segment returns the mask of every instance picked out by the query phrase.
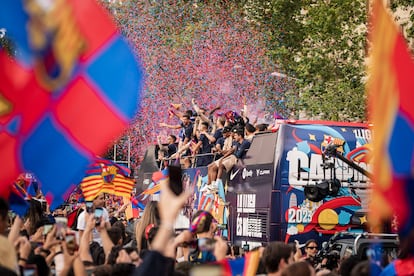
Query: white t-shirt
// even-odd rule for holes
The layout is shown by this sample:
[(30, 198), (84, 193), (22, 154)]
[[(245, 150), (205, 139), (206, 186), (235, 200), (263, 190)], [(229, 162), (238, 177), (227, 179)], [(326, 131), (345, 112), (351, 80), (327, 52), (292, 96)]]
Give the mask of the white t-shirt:
[[(84, 211), (80, 214), (79, 215), (77, 221), (77, 229), (80, 230), (85, 230), (86, 226), (85, 215), (86, 211)], [(93, 241), (98, 242), (101, 246), (102, 244), (102, 243), (100, 235), (98, 231), (97, 231), (95, 227), (92, 231), (92, 233)], [(107, 208), (103, 208), (102, 207), (103, 211), (102, 215), (105, 222), (109, 222), (109, 215), (107, 210), (105, 209)]]

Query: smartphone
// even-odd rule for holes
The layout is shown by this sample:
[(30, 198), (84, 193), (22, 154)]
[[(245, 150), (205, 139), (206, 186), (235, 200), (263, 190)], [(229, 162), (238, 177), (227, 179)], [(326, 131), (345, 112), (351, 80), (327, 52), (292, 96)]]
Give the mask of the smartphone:
[(45, 235), (45, 236), (52, 230), (53, 226), (53, 224), (46, 224), (42, 227), (44, 227), (43, 230), (43, 235)]
[(171, 190), (174, 194), (178, 196), (179, 195), (183, 192), (182, 177), (182, 170), (180, 166), (168, 166), (169, 178), (169, 186)]
[(91, 214), (92, 212), (93, 214), (93, 202), (91, 201), (86, 201), (85, 206), (86, 204), (86, 209), (87, 213)]
[(198, 247), (200, 251), (207, 251), (211, 252), (214, 251), (215, 242), (217, 242), (213, 239), (209, 238), (199, 238), (198, 241)]
[(103, 208), (98, 207), (96, 208), (95, 209), (94, 214), (95, 220), (95, 224), (96, 226), (100, 225), (101, 219), (101, 218), (103, 215)]
[(64, 236), (65, 231), (66, 232), (68, 220), (66, 217), (55, 217), (56, 231), (56, 238), (60, 240), (62, 240)]
[(68, 250), (71, 255), (76, 251), (78, 250), (78, 246), (76, 240), (75, 234), (73, 233), (67, 233), (65, 237), (66, 246)]
[(26, 264), (23, 268), (23, 274), (21, 275), (26, 276), (36, 276), (38, 275), (37, 270), (37, 266), (33, 264)]

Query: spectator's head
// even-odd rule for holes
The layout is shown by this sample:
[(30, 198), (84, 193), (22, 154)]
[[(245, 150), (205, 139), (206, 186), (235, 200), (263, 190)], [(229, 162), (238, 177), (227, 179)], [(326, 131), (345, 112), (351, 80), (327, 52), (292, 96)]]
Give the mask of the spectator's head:
[(7, 201), (3, 198), (0, 197), (0, 235), (5, 235), (8, 228), (8, 217), (9, 205)]
[(303, 261), (298, 261), (300, 262), (294, 262), (290, 264), (284, 268), (281, 274), (283, 276), (297, 276), (301, 275), (306, 276), (313, 276), (315, 275), (315, 271), (313, 267), (307, 262)]
[(141, 262), (140, 255), (139, 257), (139, 253), (135, 247), (125, 247), (124, 249), (128, 254), (131, 259), (131, 261), (135, 266), (139, 266)]
[(186, 125), (190, 124), (191, 120), (191, 116), (187, 114), (184, 114), (181, 118), (182, 121), (184, 125)]
[(360, 262), (360, 260), (357, 256), (353, 255), (343, 260), (342, 261), (339, 268), (339, 274), (342, 276), (350, 276), (351, 274), (352, 269)]
[(318, 244), (316, 240), (312, 239), (309, 239), (305, 244), (305, 252), (307, 256), (311, 257), (315, 257), (318, 251)]
[(98, 207), (101, 208), (105, 207), (105, 197), (104, 193), (101, 193), (97, 195), (93, 201), (93, 204), (96, 209)]
[(40, 221), (41, 222), (43, 215), (42, 207), (41, 202), (35, 199), (31, 199), (27, 216), (27, 218), (29, 221), (29, 226), (28, 233), (29, 235), (33, 235), (37, 230), (37, 228), (42, 225), (39, 225)]
[(227, 126), (223, 128), (223, 136), (226, 138), (230, 136), (232, 134), (231, 129), (231, 128)]
[(149, 224), (145, 229), (145, 238), (147, 242), (148, 248), (151, 248), (151, 246), (150, 246), (156, 235), (158, 231), (158, 226), (157, 226), (154, 224)]
[(49, 275), (50, 271), (50, 269), (44, 257), (40, 255), (33, 255), (33, 256), (29, 258), (27, 264), (36, 265), (37, 270), (38, 274), (36, 275)]
[(266, 124), (257, 124), (256, 126), (256, 130), (259, 132), (264, 132), (268, 130), (268, 125)]
[(244, 139), (244, 129), (237, 127), (233, 128), (232, 131), (234, 140), (239, 142), (240, 141)]
[(365, 276), (376, 275), (380, 275), (382, 271), (382, 269), (376, 264), (367, 260), (360, 262), (354, 266), (350, 274), (352, 276)]
[(224, 116), (219, 116), (216, 121), (216, 124), (218, 128), (224, 127), (224, 126), (226, 122), (226, 120)]
[(274, 273), (280, 271), (289, 264), (293, 262), (293, 252), (291, 246), (282, 242), (275, 241), (268, 244), (264, 250), (262, 256), (262, 260), (268, 274), (269, 273)]
[[(122, 245), (117, 245), (113, 246), (109, 254), (108, 253), (107, 264), (113, 265), (117, 263), (118, 263), (117, 260), (120, 255), (122, 250), (125, 250), (122, 247)], [(127, 251), (123, 252), (126, 253), (126, 252)]]
[(119, 220), (115, 222), (112, 226), (113, 227), (117, 227), (121, 230), (121, 234), (123, 241), (123, 243), (125, 243), (127, 238), (126, 229), (126, 227), (123, 220)]
[(119, 227), (115, 226), (113, 226), (107, 230), (108, 235), (114, 245), (122, 245), (123, 242), (122, 231)]
[(190, 230), (191, 232), (195, 233), (199, 237), (208, 237), (212, 238), (214, 235), (217, 229), (217, 223), (213, 216), (209, 212), (202, 210), (198, 210), (193, 216), (191, 221)]
[(207, 131), (209, 126), (209, 125), (208, 123), (203, 121), (203, 122), (200, 123), (199, 130), (202, 131)]
[(146, 206), (143, 213), (141, 220), (137, 223), (135, 232), (136, 234), (136, 238), (138, 250), (140, 250), (144, 248), (146, 248), (146, 242), (144, 245), (145, 239), (145, 229), (148, 225), (152, 224), (159, 225), (160, 223), (160, 219), (158, 207), (158, 202), (156, 201), (150, 201)]
[(175, 266), (175, 272), (174, 270), (175, 275), (190, 275), (190, 271), (194, 264), (188, 261), (184, 261), (182, 262), (178, 262)]
[(168, 144), (172, 144), (176, 143), (177, 137), (174, 135), (170, 134), (169, 136), (168, 134), (167, 140)]
[(253, 134), (256, 130), (256, 129), (252, 124), (248, 123), (245, 125), (245, 130), (247, 135)]

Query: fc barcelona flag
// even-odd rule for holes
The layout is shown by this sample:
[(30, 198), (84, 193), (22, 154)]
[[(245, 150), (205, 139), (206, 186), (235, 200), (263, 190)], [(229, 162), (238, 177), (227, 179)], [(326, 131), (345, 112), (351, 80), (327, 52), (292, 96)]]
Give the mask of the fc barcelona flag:
[(10, 58), (5, 52), (0, 50), (0, 155), (3, 161), (0, 172), (0, 195), (7, 197), (10, 187), (20, 172), (34, 173), (42, 186), (42, 191), (55, 199), (54, 204), (58, 204), (65, 192), (71, 184), (80, 182), (87, 166), (95, 156), (104, 152), (108, 144), (120, 135), (136, 112), (142, 83), (143, 73), (134, 55), (103, 8), (92, 0), (64, 0), (46, 1), (24, 0), (4, 0), (0, 12), (0, 26), (5, 28), (7, 35), (15, 44), (15, 59)]
[(130, 170), (127, 168), (112, 162), (104, 159), (100, 159), (90, 166), (87, 171), (85, 176), (80, 184), (84, 198), (88, 201), (95, 199), (98, 194), (102, 193), (106, 193), (115, 195), (119, 196), (130, 197), (133, 188), (135, 184), (134, 180), (129, 178)]
[(403, 235), (407, 235), (414, 225), (414, 143), (414, 63), (399, 27), (394, 22), (390, 14), (383, 5), (383, 1), (378, 0), (373, 2), (371, 22), (370, 39), (369, 79), (367, 88), (369, 96), (369, 108), (371, 120), (373, 124), (374, 182), (374, 192), (372, 198), (370, 222), (378, 229), (384, 221), (390, 221), (395, 216), (398, 222), (398, 231)]

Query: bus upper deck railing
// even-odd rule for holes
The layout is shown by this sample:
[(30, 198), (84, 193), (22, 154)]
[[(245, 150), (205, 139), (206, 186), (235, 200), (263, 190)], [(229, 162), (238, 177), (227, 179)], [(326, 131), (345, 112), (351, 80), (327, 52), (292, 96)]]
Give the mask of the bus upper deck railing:
[[(180, 156), (179, 158), (175, 157), (156, 159), (156, 161), (159, 165), (159, 169), (163, 169), (164, 168), (168, 165), (173, 165), (178, 163), (176, 162), (180, 162), (181, 167), (184, 168), (193, 168), (197, 167), (197, 162), (198, 158), (206, 156), (212, 156), (212, 162), (216, 160), (218, 155), (219, 157), (219, 153), (215, 152), (216, 153), (208, 153), (192, 155), (188, 155)], [(187, 165), (185, 164), (185, 160), (189, 160), (191, 164)]]

